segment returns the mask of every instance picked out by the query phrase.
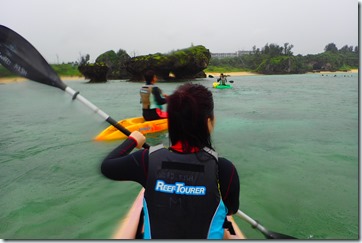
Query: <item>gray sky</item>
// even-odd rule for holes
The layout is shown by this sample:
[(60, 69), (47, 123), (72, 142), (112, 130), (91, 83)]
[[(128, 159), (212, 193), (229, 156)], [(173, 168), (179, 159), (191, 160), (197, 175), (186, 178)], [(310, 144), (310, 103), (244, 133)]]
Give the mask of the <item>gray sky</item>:
[(326, 45), (333, 42), (339, 48), (345, 45), (352, 46), (358, 46), (358, 0), (353, 0), (0, 0), (1, 11), (0, 18), (0, 23), (18, 32), (37, 48), (49, 63), (76, 61), (80, 59), (80, 55), (90, 54), (91, 61), (106, 51), (124, 49), (130, 56), (152, 54), (157, 52), (164, 53), (194, 45), (203, 45), (212, 52), (234, 52), (240, 50), (251, 50), (253, 46), (260, 48), (272, 43), (280, 45), (287, 43), (294, 45), (292, 50), (295, 55), (317, 54), (323, 52)]

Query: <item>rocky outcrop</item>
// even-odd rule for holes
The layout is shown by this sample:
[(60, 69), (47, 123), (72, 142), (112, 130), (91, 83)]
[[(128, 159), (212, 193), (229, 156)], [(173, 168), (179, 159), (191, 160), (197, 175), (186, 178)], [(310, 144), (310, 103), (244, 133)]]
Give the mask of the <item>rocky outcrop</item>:
[(207, 68), (211, 57), (210, 51), (203, 46), (199, 45), (179, 50), (166, 54), (157, 53), (131, 58), (126, 52), (121, 49), (116, 53), (113, 51), (108, 51), (98, 56), (94, 64), (84, 64), (78, 67), (79, 71), (91, 82), (105, 82), (111, 79), (129, 79), (135, 81), (142, 81), (144, 74), (147, 70), (154, 70), (159, 79), (168, 80), (174, 80), (200, 78), (205, 78), (206, 74), (202, 71)]
[(109, 69), (104, 63), (95, 63), (93, 64), (85, 64), (78, 67), (78, 69), (86, 79), (90, 79), (90, 81), (88, 82), (92, 83), (107, 82), (107, 73)]
[(158, 77), (165, 80), (174, 79), (187, 79), (199, 77), (206, 77), (206, 75), (203, 71), (208, 65), (211, 58), (210, 51), (201, 45), (193, 46), (189, 48), (174, 51), (168, 54), (164, 54), (158, 53), (134, 57), (125, 63), (126, 70), (132, 75), (131, 80), (143, 80), (144, 73), (148, 70), (154, 70)]
[(108, 68), (109, 68), (107, 74), (107, 80), (118, 79), (127, 79), (131, 77), (131, 75), (126, 69), (125, 64), (130, 58), (130, 57), (125, 50), (120, 49), (117, 53), (112, 50), (106, 52), (102, 54), (96, 58), (96, 63), (105, 63)]

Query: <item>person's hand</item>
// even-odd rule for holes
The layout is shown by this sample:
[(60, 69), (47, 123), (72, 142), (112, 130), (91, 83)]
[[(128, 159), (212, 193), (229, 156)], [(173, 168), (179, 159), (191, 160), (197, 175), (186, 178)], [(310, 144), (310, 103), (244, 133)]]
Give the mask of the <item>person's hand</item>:
[(130, 135), (129, 137), (131, 137), (137, 141), (137, 146), (135, 146), (139, 149), (141, 149), (144, 143), (146, 142), (146, 138), (141, 132), (137, 131), (133, 131)]
[(163, 95), (166, 99), (168, 96), (167, 94), (163, 94)]

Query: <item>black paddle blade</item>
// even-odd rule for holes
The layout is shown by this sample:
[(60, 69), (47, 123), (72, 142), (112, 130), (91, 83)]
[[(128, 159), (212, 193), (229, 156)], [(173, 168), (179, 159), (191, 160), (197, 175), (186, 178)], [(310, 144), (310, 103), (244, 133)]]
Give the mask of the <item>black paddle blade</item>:
[(11, 71), (16, 74), (34, 81), (59, 88), (65, 90), (66, 86), (60, 79), (56, 72), (52, 68), (39, 52), (25, 39), (17, 33), (10, 29), (0, 24), (0, 63), (5, 67)]
[(266, 233), (261, 232), (265, 235), (265, 237), (268, 239), (297, 239), (297, 238), (287, 235), (279, 233), (269, 231)]

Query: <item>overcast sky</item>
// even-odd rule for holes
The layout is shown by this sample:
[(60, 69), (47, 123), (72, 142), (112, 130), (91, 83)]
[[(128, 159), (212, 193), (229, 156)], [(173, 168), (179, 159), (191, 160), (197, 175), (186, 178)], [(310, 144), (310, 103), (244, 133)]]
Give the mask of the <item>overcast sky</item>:
[(203, 45), (212, 52), (234, 52), (240, 50), (251, 50), (253, 46), (260, 48), (272, 43), (282, 46), (285, 42), (294, 45), (292, 52), (296, 55), (316, 54), (323, 52), (326, 45), (333, 42), (339, 48), (345, 45), (352, 46), (358, 46), (358, 0), (353, 0), (0, 0), (0, 23), (16, 31), (34, 45), (49, 63), (78, 61), (81, 55), (90, 54), (91, 61), (106, 51), (124, 49), (130, 56), (152, 54), (157, 52), (165, 53), (195, 45)]

